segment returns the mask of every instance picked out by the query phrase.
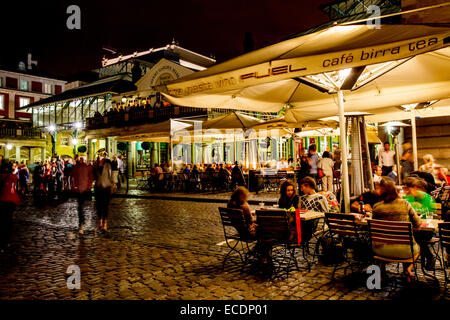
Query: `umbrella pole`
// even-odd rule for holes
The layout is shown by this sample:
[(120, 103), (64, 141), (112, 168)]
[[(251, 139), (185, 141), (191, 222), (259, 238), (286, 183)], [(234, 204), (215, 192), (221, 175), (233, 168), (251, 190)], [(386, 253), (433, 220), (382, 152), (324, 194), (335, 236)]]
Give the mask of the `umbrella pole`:
[(171, 164), (172, 174), (174, 171), (174, 164), (173, 153), (173, 149), (172, 132), (172, 119), (170, 119), (170, 152)]
[(396, 135), (394, 136), (395, 152), (396, 164), (397, 168), (397, 172), (398, 184), (401, 185), (402, 183), (402, 181), (400, 173), (400, 161), (399, 150), (400, 150), (399, 146), (398, 135)]
[(418, 162), (417, 143), (416, 123), (415, 112), (414, 108), (411, 112), (411, 119), (412, 139), (413, 154), (414, 162), (414, 171), (417, 171), (418, 169)]
[(368, 139), (366, 123), (365, 124), (365, 119), (363, 116), (362, 127), (365, 142), (365, 146), (367, 158), (366, 163), (366, 168), (369, 179), (369, 184), (370, 190), (374, 190), (374, 186), (372, 174), (371, 163), (371, 159), (370, 155)]
[(349, 189), (348, 166), (348, 151), (347, 146), (345, 122), (344, 109), (344, 100), (342, 90), (337, 90), (338, 102), (339, 120), (340, 132), (341, 150), (342, 162), (342, 166), (341, 181), (342, 185), (341, 189), (341, 193), (345, 196), (343, 197), (344, 201), (345, 212), (350, 212), (350, 196)]

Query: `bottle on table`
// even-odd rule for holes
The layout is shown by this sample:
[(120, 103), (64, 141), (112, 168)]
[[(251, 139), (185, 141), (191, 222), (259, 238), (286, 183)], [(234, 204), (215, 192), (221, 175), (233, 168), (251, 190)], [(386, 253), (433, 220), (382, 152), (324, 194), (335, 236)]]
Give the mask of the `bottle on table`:
[(367, 214), (364, 206), (364, 202), (362, 197), (361, 195), (359, 203), (360, 208), (360, 212), (365, 218)]

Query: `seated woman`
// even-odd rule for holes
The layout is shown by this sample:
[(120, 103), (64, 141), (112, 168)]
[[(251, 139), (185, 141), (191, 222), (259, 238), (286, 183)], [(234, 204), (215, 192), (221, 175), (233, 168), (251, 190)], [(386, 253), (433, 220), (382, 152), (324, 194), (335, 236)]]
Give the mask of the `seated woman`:
[[(403, 198), (410, 203), (413, 208), (419, 215), (423, 214), (422, 218), (426, 218), (426, 212), (435, 212), (436, 208), (434, 199), (427, 193), (424, 190), (426, 183), (425, 181), (419, 178), (411, 177), (405, 178), (403, 189), (405, 193)], [(434, 269), (436, 258), (435, 258), (426, 242), (432, 239), (433, 235), (433, 232), (428, 232), (422, 231), (414, 235), (421, 248), (422, 259), (426, 260), (425, 268), (428, 270)]]
[(433, 212), (435, 211), (435, 202), (431, 196), (427, 193), (423, 191), (423, 185), (426, 183), (423, 181), (419, 181), (419, 179), (414, 177), (409, 177), (404, 180), (404, 184), (403, 189), (405, 193), (404, 199), (408, 201), (411, 205), (418, 213)]
[[(240, 233), (248, 231), (248, 233), (251, 237), (255, 237), (256, 235), (257, 224), (256, 223), (256, 214), (250, 210), (248, 203), (248, 191), (245, 187), (241, 186), (236, 189), (231, 196), (231, 198), (227, 204), (227, 208), (238, 209), (242, 210), (247, 222), (248, 228), (246, 231), (242, 230), (238, 230)], [(241, 236), (245, 236), (245, 234), (241, 234)]]
[[(372, 219), (395, 221), (411, 222), (414, 228), (418, 228), (422, 221), (407, 200), (401, 199), (394, 183), (389, 177), (382, 177), (380, 184), (380, 193), (381, 201), (374, 205)], [(373, 247), (374, 254), (388, 258), (407, 259), (411, 257), (411, 249), (410, 245), (385, 244), (375, 245)], [(412, 271), (413, 264), (409, 263), (403, 263), (404, 274), (409, 282), (413, 276)], [(414, 256), (418, 253), (420, 249), (418, 244), (414, 240), (413, 251)]]
[(299, 197), (296, 193), (296, 188), (293, 182), (289, 180), (285, 180), (281, 185), (280, 190), (280, 198), (278, 202), (279, 208), (285, 209), (289, 209), (294, 206), (295, 210), (299, 208)]

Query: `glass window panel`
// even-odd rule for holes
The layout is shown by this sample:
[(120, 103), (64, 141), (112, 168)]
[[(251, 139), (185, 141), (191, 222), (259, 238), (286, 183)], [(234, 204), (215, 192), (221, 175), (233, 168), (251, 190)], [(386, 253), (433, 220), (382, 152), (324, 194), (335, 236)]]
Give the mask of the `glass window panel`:
[(19, 107), (23, 107), (29, 104), (30, 104), (30, 98), (22, 97), (20, 97), (19, 100)]
[(20, 80), (20, 90), (28, 90), (28, 81), (24, 80)]
[(105, 99), (97, 99), (98, 110), (103, 116), (104, 110), (105, 112), (104, 100)]
[(67, 121), (68, 110), (68, 106), (63, 106), (61, 114), (62, 118), (61, 116), (61, 122), (59, 123), (66, 123)]
[(83, 120), (89, 117), (91, 117), (89, 111), (89, 101), (88, 99), (85, 103), (85, 105), (83, 107)]
[(50, 110), (49, 114), (50, 112), (50, 124), (56, 124), (55, 113), (55, 106), (51, 106), (49, 112)]
[(72, 102), (69, 111), (69, 117), (68, 122), (71, 123), (76, 122), (76, 116), (75, 118), (76, 112), (76, 102)]
[(44, 126), (43, 115), (44, 117), (43, 112), (43, 107), (39, 108), (39, 113), (38, 117), (39, 121), (39, 125), (40, 127)]

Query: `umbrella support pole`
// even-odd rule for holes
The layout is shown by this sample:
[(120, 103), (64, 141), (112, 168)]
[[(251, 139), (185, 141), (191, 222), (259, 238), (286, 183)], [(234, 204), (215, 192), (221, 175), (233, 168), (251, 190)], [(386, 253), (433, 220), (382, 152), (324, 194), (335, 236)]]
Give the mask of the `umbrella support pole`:
[(341, 194), (343, 194), (345, 212), (350, 212), (350, 197), (349, 188), (348, 165), (348, 153), (345, 124), (346, 122), (344, 114), (344, 101), (343, 92), (340, 90), (337, 91), (338, 100), (339, 122), (340, 131), (341, 153), (342, 161), (341, 184)]
[[(417, 143), (417, 138), (416, 125), (415, 110), (413, 109), (411, 113), (411, 121), (412, 141), (413, 152), (414, 166), (414, 171), (417, 171), (418, 169), (418, 162)], [(399, 169), (400, 168), (396, 169), (399, 170)]]

